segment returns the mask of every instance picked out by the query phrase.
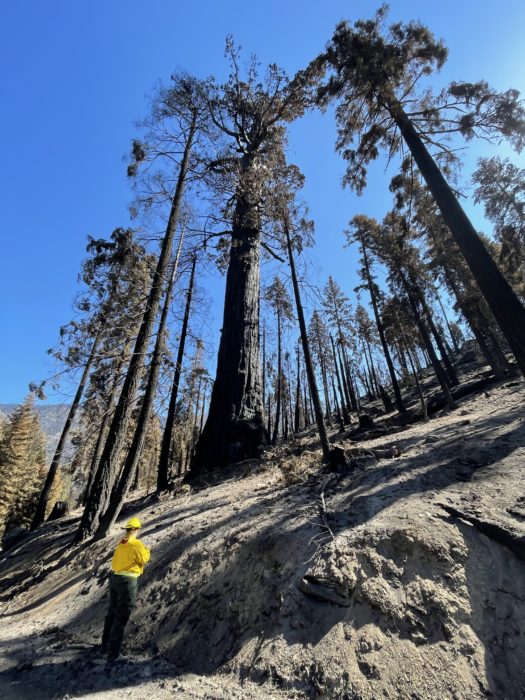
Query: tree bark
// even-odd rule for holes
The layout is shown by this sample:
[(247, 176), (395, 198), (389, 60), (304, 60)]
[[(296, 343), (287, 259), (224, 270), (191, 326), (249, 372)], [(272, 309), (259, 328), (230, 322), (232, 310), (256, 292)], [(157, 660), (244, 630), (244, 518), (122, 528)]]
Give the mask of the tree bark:
[(427, 330), (423, 320), (410, 284), (401, 271), (401, 279), (410, 304), (413, 316), (417, 326), (425, 349), (428, 355), (437, 379), (443, 390), (449, 408), (455, 408), (456, 405), (451, 393), (446, 374), (436, 354)]
[(95, 447), (92, 457), (83, 496), (81, 500), (81, 505), (85, 507), (90, 492), (93, 481), (102, 453), (113, 414), (115, 401), (117, 396), (122, 376), (121, 372), (128, 362), (130, 356), (132, 340), (130, 338), (126, 343), (118, 359), (110, 392), (107, 397), (105, 409), (103, 413)]
[(381, 343), (391, 380), (397, 409), (401, 413), (407, 412), (404, 405), (392, 360), (384, 332), (384, 327), (380, 316), (376, 294), (375, 286), (372, 279), (370, 271), (370, 267), (367, 250), (363, 241), (361, 241), (365, 273), (375, 319)]
[(49, 504), (53, 483), (60, 465), (60, 462), (65, 444), (75, 417), (95, 358), (98, 345), (102, 336), (103, 328), (99, 328), (92, 345), (88, 359), (84, 367), (80, 381), (74, 398), (70, 408), (44, 483), (33, 519), (31, 525), (31, 531), (44, 523), (46, 510)]
[(445, 321), (449, 334), (455, 354), (459, 354), (460, 350), (459, 345), (458, 347), (457, 341), (452, 331), (452, 329), (439, 294), (436, 289), (436, 297)]
[(334, 379), (332, 374), (331, 378), (332, 388), (334, 401), (336, 412), (340, 427), (340, 433), (344, 432), (344, 423), (339, 406)]
[(94, 534), (94, 540), (96, 541), (104, 538), (118, 517), (123, 504), (137, 471), (148, 429), (159, 378), (167, 317), (171, 302), (172, 290), (177, 270), (178, 262), (183, 237), (181, 233), (181, 239), (172, 271), (166, 290), (164, 303), (159, 324), (149, 372), (148, 379), (130, 448), (127, 454), (117, 482), (112, 490), (107, 507), (100, 518), (98, 527)]
[(282, 381), (282, 360), (281, 337), (281, 318), (280, 309), (277, 307), (277, 318), (278, 340), (278, 358), (277, 381), (276, 408), (274, 431), (272, 437), (271, 444), (276, 445), (278, 437), (281, 407)]
[(310, 349), (307, 331), (296, 270), (295, 263), (288, 226), (285, 224), (284, 229), (286, 240), (288, 256), (291, 274), (301, 339), (306, 372), (316, 422), (320, 440), (324, 461), (329, 460), (330, 448), (316, 381)]
[(474, 315), (469, 307), (465, 302), (464, 297), (457, 284), (448, 270), (444, 267), (447, 281), (456, 299), (457, 303), (473, 334), (485, 359), (494, 372), (496, 379), (503, 379), (506, 375), (508, 368), (507, 362), (502, 352), (498, 353), (493, 353), (487, 343), (484, 332), (479, 323), (479, 314)]
[(424, 293), (418, 286), (417, 291), (421, 306), (428, 323), (431, 333), (434, 338), (439, 351), (448, 376), (449, 381), (451, 385), (458, 385), (459, 381), (455, 370), (449, 357), (440, 334), (433, 320), (431, 311), (427, 303)]
[(330, 339), (332, 347), (333, 360), (335, 368), (337, 382), (340, 396), (340, 400), (344, 424), (350, 423), (350, 417), (346, 405), (345, 397), (343, 392), (339, 370), (338, 362), (335, 348), (335, 344), (332, 336), (330, 336)]
[(300, 369), (300, 354), (299, 345), (297, 345), (297, 376), (296, 393), (295, 414), (294, 419), (295, 431), (298, 432), (305, 428), (304, 411), (302, 407), (301, 394)]
[(147, 303), (124, 382), (93, 483), (75, 539), (76, 543), (83, 541), (97, 529), (101, 513), (105, 511), (113, 485), (117, 476), (116, 472), (132, 412), (137, 390), (144, 371), (144, 360), (152, 334), (159, 307), (163, 286), (170, 260), (189, 163), (189, 159), (196, 127), (196, 113), (195, 111), (188, 131), (174, 196), (172, 202), (168, 223)]
[(173, 437), (173, 433), (180, 380), (184, 355), (193, 290), (195, 274), (196, 260), (195, 254), (192, 260), (192, 264), (189, 283), (186, 298), (185, 308), (175, 367), (174, 378), (170, 395), (170, 401), (160, 451), (157, 478), (157, 491), (163, 491), (168, 489), (170, 485), (170, 480), (171, 452)]
[(416, 162), (421, 173), (439, 208), (444, 219), (467, 262), (475, 279), (516, 359), (521, 370), (525, 375), (525, 309), (487, 250), (472, 224), (426, 147), (411, 121), (399, 104), (391, 111), (396, 123)]
[(256, 211), (245, 199), (243, 193), (238, 193), (233, 221), (232, 242), (226, 284), (223, 324), (218, 356), (217, 371), (211, 398), (207, 421), (198, 443), (189, 476), (190, 480), (197, 478), (204, 470), (219, 470), (229, 463), (260, 456), (267, 438), (263, 420), (259, 343), (260, 223)]

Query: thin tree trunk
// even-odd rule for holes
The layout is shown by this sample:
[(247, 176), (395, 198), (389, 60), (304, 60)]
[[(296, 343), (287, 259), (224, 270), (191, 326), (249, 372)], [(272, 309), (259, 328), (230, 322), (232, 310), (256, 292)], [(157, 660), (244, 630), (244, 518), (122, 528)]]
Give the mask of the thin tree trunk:
[(157, 481), (157, 491), (163, 491), (168, 489), (170, 485), (170, 461), (176, 410), (186, 339), (195, 277), (196, 259), (195, 254), (192, 259), (192, 265), (186, 299), (184, 315), (176, 360), (174, 378), (170, 395), (170, 401), (162, 440), (158, 466)]
[(436, 297), (439, 305), (446, 325), (448, 330), (449, 334), (454, 350), (454, 354), (459, 354), (460, 350), (459, 345), (458, 347), (457, 341), (454, 335), (444, 307), (439, 294), (436, 289)]
[(412, 374), (414, 378), (418, 392), (419, 397), (424, 421), (428, 423), (428, 415), (425, 397), (417, 374), (410, 350), (406, 345), (406, 350), (408, 359), (410, 363)]
[(380, 388), (375, 369), (369, 341), (365, 339), (365, 346), (368, 351), (368, 355), (370, 364), (371, 379), (373, 382), (374, 387), (376, 396), (380, 397), (381, 391), (380, 393)]
[(171, 303), (172, 291), (177, 269), (182, 240), (182, 234), (177, 254), (167, 286), (165, 294), (165, 299), (160, 319), (146, 387), (139, 414), (133, 435), (132, 442), (117, 482), (112, 491), (107, 508), (100, 518), (99, 524), (94, 536), (95, 541), (105, 537), (118, 517), (136, 473), (143, 450), (153, 408), (154, 399), (157, 388), (165, 339), (165, 332), (168, 313)]
[(98, 433), (95, 449), (93, 453), (85, 487), (83, 496), (81, 500), (81, 505), (85, 506), (90, 492), (93, 481), (102, 453), (113, 414), (114, 406), (121, 380), (121, 371), (126, 365), (130, 356), (132, 339), (126, 343), (122, 352), (119, 357), (110, 393), (106, 401), (106, 407), (103, 413), (102, 419)]
[(508, 368), (508, 364), (503, 354), (499, 355), (492, 352), (487, 343), (482, 329), (471, 311), (468, 307), (460, 290), (456, 282), (448, 270), (444, 268), (447, 281), (456, 299), (458, 305), (479, 346), (480, 349), (487, 362), (494, 372), (496, 379), (503, 379), (506, 375)]
[(330, 446), (324, 420), (312, 361), (303, 308), (301, 299), (295, 264), (288, 226), (285, 223), (284, 230), (286, 237), (287, 249), (298, 318), (304, 359), (310, 394), (312, 400), (314, 413), (319, 435), (324, 461), (329, 460)]
[(262, 400), (263, 410), (266, 405), (266, 341), (265, 324), (263, 324), (262, 341)]
[(391, 380), (397, 408), (400, 413), (407, 412), (402, 399), (400, 389), (397, 379), (387, 342), (385, 336), (383, 324), (380, 316), (376, 294), (376, 290), (371, 276), (368, 255), (366, 247), (363, 241), (361, 241), (365, 273), (372, 304), (373, 312), (381, 343)]
[(428, 305), (423, 291), (417, 285), (417, 292), (423, 312), (427, 320), (431, 332), (435, 340), (443, 362), (451, 385), (458, 385), (459, 381), (455, 370), (449, 357), (440, 334), (434, 323), (431, 311)]
[(410, 119), (399, 104), (391, 110), (402, 135), (410, 150), (440, 210), (443, 217), (462, 253), (503, 334), (516, 358), (521, 371), (525, 374), (525, 309), (489, 253), (447, 182), (426, 147)]
[(413, 316), (420, 333), (421, 338), (439, 383), (443, 390), (447, 403), (450, 408), (455, 408), (456, 405), (451, 393), (447, 378), (442, 366), (438, 359), (417, 305), (410, 284), (402, 273), (401, 278), (411, 307)]
[[(369, 403), (376, 399), (375, 395), (372, 388), (370, 376), (368, 368), (364, 368), (361, 380)], [(366, 361), (366, 354), (365, 359)]]
[(298, 344), (297, 346), (297, 376), (296, 393), (295, 416), (295, 431), (298, 432), (304, 429), (304, 412), (302, 408), (301, 401), (301, 391), (300, 370), (301, 372), (300, 363), (300, 349)]
[(281, 317), (280, 310), (277, 306), (278, 346), (278, 358), (277, 381), (276, 411), (273, 436), (272, 437), (272, 445), (276, 445), (278, 436), (281, 406), (282, 380), (282, 360), (281, 337)]
[(196, 127), (196, 111), (187, 135), (184, 151), (165, 235), (146, 307), (126, 376), (97, 471), (89, 497), (75, 539), (76, 544), (93, 533), (98, 527), (100, 514), (105, 511), (113, 485), (117, 476), (116, 472), (131, 416), (138, 386), (144, 372), (144, 360), (157, 315), (163, 288), (163, 284), (170, 261), (189, 162), (189, 158)]
[(335, 368), (336, 376), (339, 392), (343, 418), (344, 423), (346, 424), (350, 423), (350, 418), (346, 404), (341, 382), (337, 357), (336, 353), (335, 344), (332, 336), (330, 334), (330, 339), (332, 347), (333, 360)]
[(347, 379), (348, 387), (349, 391), (352, 410), (359, 414), (360, 412), (359, 398), (357, 392), (357, 388), (354, 384), (353, 374), (350, 361), (348, 359), (346, 352), (346, 346), (343, 341), (342, 347), (342, 353)]
[(348, 380), (345, 369), (345, 364), (343, 360), (342, 353), (342, 343), (340, 340), (336, 345), (337, 355), (339, 363), (339, 368), (345, 399), (345, 401), (348, 412), (355, 410), (350, 394)]
[(49, 504), (49, 500), (52, 492), (52, 486), (59, 468), (63, 450), (72, 425), (78, 409), (96, 354), (97, 349), (103, 332), (103, 326), (98, 330), (94, 340), (74, 398), (70, 408), (44, 483), (33, 519), (31, 525), (31, 529), (35, 529), (44, 523), (46, 510)]
[(307, 393), (307, 387), (306, 382), (303, 382), (303, 392), (305, 412), (305, 425), (308, 426), (312, 423), (311, 414), (309, 407), (309, 405)]
[(201, 433), (202, 433), (204, 421), (205, 408), (206, 398), (206, 386), (204, 386), (204, 391), (202, 401), (199, 430), (199, 437)]
[(336, 412), (340, 427), (340, 433), (344, 432), (344, 422), (341, 413), (337, 396), (333, 375), (331, 375), (331, 379), (333, 395)]

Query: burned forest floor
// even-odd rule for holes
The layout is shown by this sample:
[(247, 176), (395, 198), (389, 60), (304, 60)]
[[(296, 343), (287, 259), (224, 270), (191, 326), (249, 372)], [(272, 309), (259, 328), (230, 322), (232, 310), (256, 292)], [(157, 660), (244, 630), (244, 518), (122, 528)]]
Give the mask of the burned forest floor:
[[(120, 519), (136, 515), (143, 521), (143, 538), (153, 555), (139, 584), (138, 603), (126, 631), (127, 664), (109, 668), (95, 654), (107, 605), (107, 580), (112, 552), (120, 533), (118, 525), (107, 539), (80, 547), (71, 544), (81, 511), (45, 526), (0, 555), (0, 697), (10, 700), (198, 698), (231, 699), (305, 698), (447, 700), (517, 700), (525, 697), (525, 447), (524, 380), (512, 379), (487, 385), (459, 399), (457, 410), (437, 410), (430, 421), (401, 425), (392, 416), (367, 434), (331, 432), (331, 439), (349, 455), (349, 469), (330, 474), (323, 465), (313, 429), (267, 452), (261, 461), (244, 462), (219, 481), (164, 497), (134, 493)], [(379, 457), (376, 449), (394, 448), (395, 457)]]

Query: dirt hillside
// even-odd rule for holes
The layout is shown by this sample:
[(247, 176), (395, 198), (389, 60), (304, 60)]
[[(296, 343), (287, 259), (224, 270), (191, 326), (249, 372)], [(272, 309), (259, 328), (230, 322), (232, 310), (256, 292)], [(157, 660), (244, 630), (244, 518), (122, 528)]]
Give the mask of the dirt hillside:
[[(48, 526), (3, 554), (0, 563), (0, 697), (10, 699), (101, 698), (307, 698), (440, 700), (515, 699), (525, 698), (525, 473), (524, 383), (518, 380), (492, 385), (488, 390), (461, 400), (458, 410), (435, 415), (431, 420), (356, 442), (347, 436), (337, 442), (353, 459), (348, 473), (331, 474), (322, 470), (313, 437), (306, 435), (287, 448), (277, 448), (260, 463), (246, 463), (225, 481), (159, 501), (150, 496), (129, 503), (123, 518), (133, 513), (144, 521), (143, 538), (152, 549), (152, 559), (140, 583), (138, 604), (127, 630), (127, 649), (133, 663), (109, 670), (92, 654), (91, 646), (98, 642), (105, 612), (109, 561), (120, 532), (80, 550), (70, 545), (79, 513)], [(377, 459), (373, 449), (398, 446), (402, 456)]]

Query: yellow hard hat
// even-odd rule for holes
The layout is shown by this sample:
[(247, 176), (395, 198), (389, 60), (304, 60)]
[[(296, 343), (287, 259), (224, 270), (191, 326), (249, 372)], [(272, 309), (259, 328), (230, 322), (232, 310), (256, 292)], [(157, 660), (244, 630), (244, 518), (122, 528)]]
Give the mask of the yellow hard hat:
[(128, 521), (125, 526), (125, 529), (140, 529), (141, 527), (141, 523), (139, 519), (135, 517), (134, 517), (129, 520)]

